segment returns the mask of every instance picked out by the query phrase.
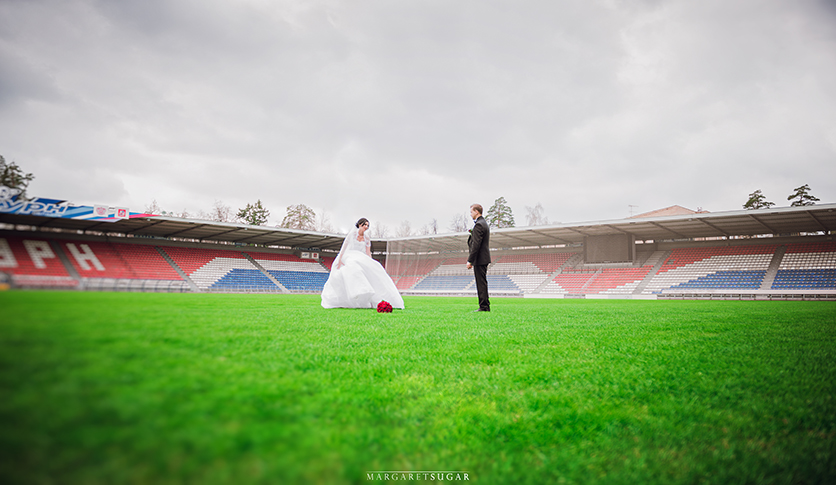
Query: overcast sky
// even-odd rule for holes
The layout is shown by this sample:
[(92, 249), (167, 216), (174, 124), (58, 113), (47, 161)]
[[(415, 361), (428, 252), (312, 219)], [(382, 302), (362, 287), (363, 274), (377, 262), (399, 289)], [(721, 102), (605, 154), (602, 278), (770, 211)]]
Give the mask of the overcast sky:
[(759, 188), (777, 206), (785, 206), (792, 189), (807, 183), (821, 202), (836, 202), (836, 2), (828, 0), (572, 1), (499, 1), (55, 0), (0, 0), (0, 154), (37, 176), (27, 193), (85, 204), (119, 205), (140, 213), (154, 198), (165, 211), (208, 211), (217, 199), (237, 210), (259, 198), (271, 212), (269, 226), (280, 222), (290, 204), (307, 204), (344, 232), (361, 216), (388, 225), (390, 236), (405, 219), (414, 230), (436, 218), (441, 233), (475, 201), (489, 207), (500, 195), (506, 198), (520, 227), (526, 223), (526, 208), (541, 203), (551, 223), (618, 219), (639, 213), (674, 205), (713, 211), (740, 210), (748, 194)]

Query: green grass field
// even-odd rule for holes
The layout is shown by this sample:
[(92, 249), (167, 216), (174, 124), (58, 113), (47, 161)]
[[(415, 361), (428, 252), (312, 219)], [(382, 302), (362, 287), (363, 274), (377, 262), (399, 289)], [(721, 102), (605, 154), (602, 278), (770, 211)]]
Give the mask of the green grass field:
[(494, 299), (491, 314), (471, 313), (476, 299), (406, 297), (407, 310), (382, 315), (370, 310), (322, 310), (317, 296), (23, 292), (0, 292), (0, 480), (4, 483), (377, 483), (379, 471), (415, 483), (447, 483), (418, 472), (459, 471), (473, 483), (747, 483), (808, 484), (836, 482), (836, 306), (831, 302), (552, 300)]

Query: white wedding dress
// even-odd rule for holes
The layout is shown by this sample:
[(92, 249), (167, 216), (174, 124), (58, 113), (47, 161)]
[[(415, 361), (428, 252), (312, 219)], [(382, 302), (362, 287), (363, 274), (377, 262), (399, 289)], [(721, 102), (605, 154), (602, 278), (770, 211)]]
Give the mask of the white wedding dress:
[(383, 300), (391, 304), (393, 308), (404, 309), (404, 302), (394, 283), (381, 264), (367, 255), (366, 251), (371, 245), (370, 239), (364, 235), (363, 241), (358, 241), (358, 230), (354, 229), (346, 236), (339, 254), (333, 263), (329, 277), (324, 286), (321, 296), (321, 304), (323, 308), (377, 308), (378, 303)]

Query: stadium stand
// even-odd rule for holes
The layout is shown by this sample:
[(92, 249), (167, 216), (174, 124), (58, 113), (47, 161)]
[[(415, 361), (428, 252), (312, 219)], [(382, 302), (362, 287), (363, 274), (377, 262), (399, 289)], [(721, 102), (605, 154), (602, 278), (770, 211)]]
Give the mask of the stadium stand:
[(241, 292), (280, 292), (284, 290), (295, 292), (321, 292), (330, 273), (325, 266), (317, 261), (308, 259), (302, 259), (294, 255), (264, 252), (170, 247), (162, 248), (200, 289), (206, 291)]
[(620, 294), (624, 295), (628, 294), (632, 294), (639, 284), (648, 274), (652, 270), (653, 266), (644, 266), (639, 268), (604, 268), (588, 285), (584, 291), (587, 294)]
[(596, 276), (598, 270), (591, 270), (565, 269), (559, 274), (540, 292), (545, 293), (570, 294), (581, 294), (584, 287), (590, 280)]
[(472, 274), (474, 270), (466, 268), (466, 262), (458, 263), (449, 263), (445, 262), (437, 267), (433, 271), (428, 274), (436, 276), (449, 275), (465, 275)]
[[(439, 271), (438, 275), (465, 275), (454, 267), (453, 261), (435, 256), (405, 261), (400, 261), (395, 264), (389, 264), (385, 265), (387, 271), (390, 275), (399, 291), (406, 291), (412, 289), (419, 291), (433, 291), (431, 288), (438, 286), (441, 288), (448, 286), (443, 284), (444, 279), (432, 279), (426, 283), (422, 282), (432, 273)], [(458, 283), (451, 283), (450, 286), (458, 286)], [(439, 270), (446, 263), (448, 266)]]
[[(542, 285), (551, 274), (562, 266), (577, 252), (564, 252), (562, 253), (538, 253), (503, 255), (494, 256), (494, 262), (489, 266), (488, 273), (489, 288), (492, 293), (519, 294), (531, 292)], [(473, 271), (466, 268), (467, 255), (455, 257), (420, 259), (393, 270), (401, 272), (393, 277), (398, 289), (404, 291), (412, 290), (423, 293), (448, 293), (458, 291), (475, 291), (473, 284)], [(403, 271), (411, 273), (419, 271), (428, 271), (423, 274), (407, 274)]]
[[(488, 270), (490, 292), (495, 286), (500, 291), (511, 291), (515, 289), (520, 293), (531, 293), (544, 284), (550, 275), (562, 267), (572, 256), (578, 254), (573, 252), (563, 252), (559, 253), (524, 254), (504, 255), (497, 257)], [(514, 286), (501, 285), (497, 286), (492, 284), (491, 275), (506, 275)], [(544, 293), (565, 293), (561, 288), (555, 285), (550, 285), (543, 289)]]
[[(811, 244), (779, 244), (697, 245), (666, 250), (645, 250), (634, 264), (621, 263), (586, 265), (580, 252), (513, 254), (496, 254), (488, 270), (490, 291), (499, 295), (532, 294), (573, 296), (598, 295), (605, 297), (631, 297), (635, 295), (661, 295), (665, 293), (734, 292), (763, 292), (767, 290), (836, 290), (836, 242)], [(411, 268), (431, 269), (426, 275), (407, 276), (395, 274), (396, 285), (402, 292), (420, 294), (469, 294), (474, 291), (472, 272), (464, 266), (466, 258), (462, 257), (409, 262)], [(773, 267), (774, 282), (767, 275)]]
[(299, 258), (294, 255), (267, 253), (248, 252), (244, 253), (252, 258), (265, 269), (285, 288), (292, 291), (321, 292), (329, 275), (329, 270), (323, 265), (313, 260)]
[(333, 262), (337, 258), (333, 257), (328, 256), (330, 257), (321, 257), (321, 261), (324, 267), (330, 272), (331, 271)]
[(463, 291), (474, 284), (475, 280), (472, 274), (470, 275), (430, 275), (423, 279), (411, 289), (422, 292), (444, 292)]
[(495, 293), (521, 293), (522, 291), (520, 287), (511, 279), (509, 275), (495, 275), (488, 275), (487, 278), (489, 290)]
[(769, 265), (778, 246), (774, 244), (707, 247), (701, 248), (675, 248), (660, 269), (644, 289), (642, 293), (661, 293), (667, 290), (717, 289), (759, 289)]
[[(559, 246), (556, 250), (496, 249), (487, 272), (491, 294), (502, 296), (661, 298), (761, 295), (778, 298), (815, 294), (822, 298), (836, 299), (836, 243), (827, 235), (801, 241), (802, 236), (788, 235), (762, 240), (672, 241), (636, 244), (635, 263), (623, 262), (587, 264), (580, 245)], [(201, 291), (218, 292), (321, 293), (335, 259), (328, 255), (319, 260), (305, 259), (286, 251), (207, 243), (174, 242), (97, 236), (54, 235), (44, 232), (1, 231), (0, 242), (0, 284), (26, 288), (62, 288), (127, 291)], [(431, 253), (387, 261), (387, 270), (398, 288), (404, 294), (475, 294), (473, 272), (466, 268), (466, 252), (449, 253)]]
[(407, 290), (411, 288), (423, 278), (422, 276), (404, 276), (400, 277), (393, 277), (393, 281), (395, 282), (396, 286), (399, 290)]
[(520, 289), (522, 293), (532, 293), (544, 283), (548, 279), (549, 275), (547, 274), (536, 274), (532, 275), (524, 274), (508, 274), (508, 278)]
[(196, 285), (200, 290), (235, 291), (239, 290), (243, 291), (269, 288), (265, 281), (274, 287), (276, 286), (267, 278), (240, 252), (232, 250), (202, 249), (175, 247), (164, 247), (163, 250), (174, 262)]
[(823, 242), (822, 243), (792, 244), (787, 245), (786, 251), (771, 287), (773, 289), (796, 289), (800, 290), (813, 289), (831, 289), (836, 288), (836, 242)]
[(235, 263), (224, 267), (230, 268), (219, 279), (215, 280), (206, 288), (215, 291), (251, 292), (258, 291), (277, 291), (278, 287), (266, 276), (259, 269), (242, 268), (236, 267)]
[(153, 246), (98, 242), (60, 241), (61, 245), (77, 273), (83, 278), (138, 279), (163, 280), (181, 280), (180, 276), (160, 254)]
[(0, 239), (0, 272), (10, 273), (12, 283), (22, 287), (73, 288), (78, 286), (79, 281), (71, 276), (48, 240), (25, 237), (6, 237)]
[(394, 275), (402, 277), (407, 276), (414, 276), (423, 277), (425, 276), (445, 262), (444, 258), (432, 257), (434, 258), (420, 259), (399, 263), (396, 268), (392, 268), (390, 264), (387, 268), (388, 271), (394, 271)]
[(560, 253), (531, 254), (517, 255), (509, 255), (501, 256), (493, 262), (493, 267), (502, 274), (532, 274), (541, 273), (550, 274), (556, 271), (570, 259), (573, 255), (578, 254), (571, 252), (564, 252)]
[(82, 286), (86, 289), (140, 291), (189, 291), (189, 286), (153, 246), (93, 241), (64, 241), (59, 241), (61, 249), (80, 278)]

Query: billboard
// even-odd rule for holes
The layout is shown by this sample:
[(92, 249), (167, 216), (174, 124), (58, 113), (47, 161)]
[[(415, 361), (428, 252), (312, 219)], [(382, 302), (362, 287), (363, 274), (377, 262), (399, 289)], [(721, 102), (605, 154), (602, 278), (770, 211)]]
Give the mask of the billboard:
[(588, 236), (584, 238), (584, 259), (587, 264), (592, 263), (614, 263), (633, 262), (635, 257), (635, 237), (627, 234), (614, 234), (612, 235)]
[(104, 222), (113, 222), (134, 217), (145, 217), (149, 215), (142, 213), (130, 213), (128, 208), (103, 205), (86, 206), (82, 205), (75, 205), (65, 200), (52, 199), (38, 197), (30, 199), (22, 199), (18, 197), (19, 190), (0, 185), (0, 213), (74, 219), (93, 220)]

